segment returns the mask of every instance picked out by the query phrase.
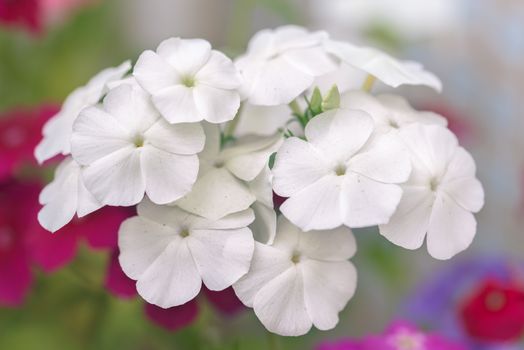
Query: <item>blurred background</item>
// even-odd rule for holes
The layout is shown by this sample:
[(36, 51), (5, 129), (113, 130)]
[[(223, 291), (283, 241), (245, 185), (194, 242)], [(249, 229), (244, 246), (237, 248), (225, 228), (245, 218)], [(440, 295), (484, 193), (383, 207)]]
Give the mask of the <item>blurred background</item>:
[[(516, 308), (507, 297), (507, 314), (499, 320), (479, 311), (492, 328), (519, 328), (509, 336), (480, 334), (469, 329), (462, 310), (490, 280), (497, 280), (499, 292), (524, 292), (524, 270), (522, 265), (524, 210), (523, 192), (524, 106), (524, 3), (520, 0), (117, 0), (0, 0), (0, 349), (312, 349), (321, 341), (381, 332), (393, 319), (406, 319), (423, 328), (441, 333), (468, 344), (471, 349), (524, 349), (518, 341), (522, 336), (524, 320), (515, 316)], [(196, 304), (168, 314), (144, 304), (114, 263), (116, 254), (116, 226), (130, 212), (103, 211), (88, 219), (80, 220), (51, 237), (35, 225), (38, 190), (51, 176), (55, 162), (40, 170), (32, 159), (32, 150), (40, 138), (41, 125), (58, 110), (66, 95), (105, 67), (117, 65), (129, 57), (134, 61), (144, 49), (154, 49), (161, 40), (173, 36), (204, 38), (231, 56), (241, 53), (251, 35), (259, 29), (291, 23), (328, 31), (334, 38), (377, 46), (398, 57), (420, 61), (443, 80), (445, 90), (439, 95), (423, 88), (399, 89), (417, 108), (434, 110), (448, 118), (450, 127), (477, 160), (478, 174), (486, 190), (486, 206), (478, 216), (478, 234), (471, 248), (448, 262), (433, 261), (424, 249), (412, 252), (391, 245), (373, 230), (357, 230), (359, 250), (354, 262), (359, 270), (358, 292), (343, 312), (337, 329), (327, 332), (314, 331), (296, 340), (268, 336), (251, 311), (240, 308), (230, 291), (221, 294), (203, 293)]]

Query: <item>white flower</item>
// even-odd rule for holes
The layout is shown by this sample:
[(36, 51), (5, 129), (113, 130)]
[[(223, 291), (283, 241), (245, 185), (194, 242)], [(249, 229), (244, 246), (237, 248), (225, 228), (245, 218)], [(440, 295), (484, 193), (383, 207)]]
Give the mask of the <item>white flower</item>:
[(90, 192), (86, 189), (81, 177), (81, 168), (70, 156), (62, 161), (55, 171), (55, 179), (45, 187), (40, 194), (39, 202), (44, 205), (38, 214), (38, 220), (42, 227), (54, 233), (71, 221), (76, 213), (78, 217), (82, 217), (104, 206), (96, 200)]
[(272, 30), (263, 30), (254, 35), (249, 44), (247, 53), (234, 62), (243, 76), (243, 93), (250, 103), (257, 105), (279, 105), (289, 103), (312, 85), (317, 77), (325, 74), (336, 69), (337, 65), (324, 49), (322, 42), (327, 39), (327, 32), (309, 32), (303, 28), (295, 26), (285, 26)]
[(281, 144), (282, 136), (278, 134), (268, 137), (246, 137), (237, 139), (235, 143), (220, 150), (220, 131), (217, 125), (204, 124), (206, 132), (206, 144), (204, 150), (199, 154), (200, 162), (200, 170), (197, 181), (190, 192), (184, 197), (176, 202), (178, 206), (185, 210), (210, 219), (216, 220), (226, 215), (247, 209), (255, 202), (256, 196), (249, 186), (249, 182), (254, 180), (263, 170), (268, 163), (270, 155), (276, 151)]
[(251, 232), (247, 227), (254, 219), (253, 213), (250, 209), (233, 214), (216, 221), (206, 219), (186, 212), (176, 207), (154, 205), (146, 199), (138, 205), (138, 215), (125, 221), (119, 231), (120, 264), (126, 275), (137, 281), (137, 291), (147, 302), (166, 308), (181, 305), (194, 298), (199, 293), (202, 281), (208, 289), (218, 291), (229, 287), (248, 271), (254, 248), (254, 242)]
[(239, 121), (235, 131), (236, 136), (256, 135), (269, 136), (274, 134), (280, 130), (290, 129), (297, 134), (301, 134), (302, 128), (298, 122), (294, 118), (288, 105), (268, 106), (263, 106), (255, 105), (245, 102), (238, 116)]
[(363, 227), (387, 223), (400, 201), (402, 190), (397, 184), (407, 180), (411, 169), (409, 158), (397, 137), (390, 135), (375, 137), (369, 142), (373, 132), (373, 120), (367, 113), (357, 110), (339, 109), (326, 112), (315, 117), (307, 124), (305, 131), (307, 141), (294, 137), (288, 138), (278, 151), (273, 170), (273, 188), (280, 196), (289, 197), (280, 208), (281, 212), (292, 222), (304, 230), (334, 228), (344, 224), (350, 227)]
[(221, 52), (213, 50), (207, 41), (199, 39), (184, 40), (179, 38), (171, 38), (162, 42), (157, 48), (156, 53), (150, 50), (143, 52), (140, 56), (134, 68), (133, 74), (141, 86), (152, 94), (152, 101), (164, 118), (171, 123), (197, 122), (203, 120), (213, 123), (220, 123), (234, 119), (240, 104), (240, 97), (237, 90), (240, 86), (240, 77), (232, 61)]
[(361, 89), (367, 77), (367, 73), (341, 61), (337, 69), (319, 77), (315, 81), (313, 85), (319, 88), (321, 92), (326, 93), (335, 85), (336, 85), (340, 93), (344, 93), (351, 90)]
[(340, 105), (341, 108), (359, 109), (365, 111), (373, 118), (375, 125), (375, 132), (380, 133), (386, 133), (392, 131), (397, 131), (401, 128), (414, 123), (433, 124), (447, 126), (447, 119), (435, 113), (428, 111), (415, 111), (404, 98), (397, 95), (387, 94), (376, 96), (377, 97), (360, 90), (347, 92), (347, 93), (341, 96)]
[(274, 209), (272, 183), (272, 175), (268, 165), (266, 165), (263, 170), (254, 180), (249, 183), (249, 188), (257, 200), (251, 205), (255, 215), (255, 221), (249, 226), (256, 241), (267, 244), (272, 244), (276, 233), (277, 215)]
[(343, 62), (365, 72), (392, 87), (397, 87), (403, 85), (424, 85), (432, 88), (440, 92), (442, 88), (442, 83), (434, 74), (425, 70), (421, 64), (410, 61), (400, 61), (377, 49), (366, 47), (360, 47), (344, 42), (329, 40), (325, 41), (325, 49), (334, 55)]
[(313, 325), (320, 330), (326, 330), (334, 328), (338, 322), (338, 314), (352, 297), (356, 288), (357, 274), (353, 264), (348, 261), (356, 251), (356, 242), (350, 229), (343, 227), (328, 231), (318, 231), (302, 232), (281, 216), (278, 223), (278, 232), (273, 245), (266, 245), (256, 242), (254, 255), (249, 272), (233, 285), (236, 294), (245, 305), (253, 307), (256, 315), (269, 331), (286, 336), (298, 336), (307, 333)]
[(35, 149), (35, 158), (41, 163), (59, 154), (68, 155), (71, 151), (71, 137), (73, 124), (82, 109), (90, 105), (96, 104), (107, 90), (106, 84), (112, 81), (121, 79), (131, 67), (130, 61), (126, 61), (117, 67), (105, 69), (96, 75), (84, 86), (77, 88), (68, 96), (64, 102), (61, 110), (44, 125), (43, 132), (43, 139)]
[(85, 185), (98, 201), (107, 205), (126, 206), (140, 203), (145, 192), (154, 203), (163, 204), (174, 201), (189, 192), (197, 177), (199, 165), (197, 154), (204, 146), (204, 135), (200, 124), (190, 124), (170, 125), (161, 117), (151, 104), (148, 95), (138, 86), (124, 84), (110, 91), (105, 98), (102, 106), (89, 107), (83, 110), (73, 126), (72, 145), (72, 153), (75, 160), (86, 167), (82, 173)]
[(476, 168), (474, 161), (467, 151), (458, 145), (456, 137), (446, 128), (432, 125), (412, 125), (401, 130), (399, 134), (411, 155), (413, 170), (409, 181), (402, 186), (404, 191), (402, 199), (397, 210), (388, 224), (380, 226), (380, 233), (392, 242), (407, 249), (416, 249), (421, 246), (427, 233), (427, 245), (430, 255), (438, 259), (447, 259), (470, 246), (476, 232), (476, 222), (473, 214), (482, 208), (484, 201), (484, 192), (481, 184), (475, 177)]

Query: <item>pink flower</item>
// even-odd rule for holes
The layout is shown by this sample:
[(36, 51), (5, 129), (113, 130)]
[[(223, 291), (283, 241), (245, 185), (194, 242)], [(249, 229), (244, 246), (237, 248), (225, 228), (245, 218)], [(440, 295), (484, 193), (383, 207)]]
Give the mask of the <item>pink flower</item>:
[(42, 26), (42, 19), (40, 15), (41, 6), (39, 0), (0, 0), (0, 24), (7, 26), (20, 26), (25, 28), (32, 33), (40, 33)]
[[(199, 311), (197, 299), (196, 298), (183, 305), (166, 309), (147, 303), (145, 303), (144, 310), (147, 317), (154, 323), (170, 331), (175, 331), (190, 325), (195, 321), (198, 316)], [(124, 299), (134, 298), (137, 294), (135, 285), (136, 281), (132, 280), (126, 276), (122, 270), (118, 261), (119, 252), (116, 248), (112, 255), (108, 266), (105, 285), (109, 292), (118, 297)], [(200, 295), (205, 296), (218, 312), (226, 316), (233, 316), (245, 308), (236, 296), (232, 288), (227, 289), (219, 292), (211, 291), (204, 287)]]
[(12, 176), (26, 163), (37, 164), (33, 157), (33, 152), (41, 137), (41, 130), (44, 124), (47, 120), (58, 112), (59, 108), (53, 105), (45, 105), (32, 109), (15, 109), (0, 115), (0, 181), (6, 180)]
[(0, 186), (0, 305), (15, 306), (22, 304), (31, 285), (32, 279), (32, 266), (37, 265), (46, 272), (52, 272), (70, 262), (75, 256), (79, 242), (85, 240), (93, 249), (115, 248), (118, 228), (121, 222), (130, 215), (128, 211), (120, 208), (105, 208), (81, 220), (76, 221), (54, 234), (48, 232), (41, 228), (36, 219), (39, 208), (38, 197), (42, 185), (35, 183), (23, 183), (11, 180)]
[(320, 350), (409, 350), (466, 350), (466, 347), (450, 341), (436, 334), (422, 332), (412, 325), (403, 321), (397, 321), (390, 325), (386, 331), (380, 335), (373, 335), (366, 337), (359, 341), (345, 340), (332, 343), (321, 344), (317, 349)]

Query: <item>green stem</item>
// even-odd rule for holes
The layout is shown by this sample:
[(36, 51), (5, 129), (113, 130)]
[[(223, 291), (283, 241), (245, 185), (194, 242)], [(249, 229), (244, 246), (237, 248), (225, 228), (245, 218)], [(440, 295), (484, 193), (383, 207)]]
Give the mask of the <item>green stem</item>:
[(269, 345), (268, 349), (271, 350), (281, 350), (280, 343), (278, 336), (273, 333), (269, 332), (267, 332), (268, 344)]

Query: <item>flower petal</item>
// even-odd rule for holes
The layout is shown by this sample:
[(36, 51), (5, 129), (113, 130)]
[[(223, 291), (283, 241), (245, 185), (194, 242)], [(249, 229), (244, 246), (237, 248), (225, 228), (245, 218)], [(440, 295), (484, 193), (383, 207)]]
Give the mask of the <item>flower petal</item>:
[(269, 282), (256, 294), (253, 305), (255, 313), (264, 326), (271, 332), (284, 336), (299, 336), (307, 333), (312, 326), (312, 322), (306, 309), (304, 297), (304, 284), (302, 274), (298, 271), (296, 267), (292, 267)]
[(262, 243), (267, 244), (272, 244), (276, 234), (277, 215), (274, 209), (263, 204), (257, 201), (252, 206), (255, 215), (255, 219), (253, 223), (249, 226), (253, 234), (255, 240)]
[[(309, 258), (324, 261), (342, 261), (351, 258), (356, 252), (357, 248), (355, 238), (352, 232), (349, 228), (343, 226), (338, 228), (326, 231), (315, 231), (301, 232), (298, 250)], [(281, 224), (279, 221), (279, 229), (282, 229)]]
[(142, 151), (141, 158), (142, 171), (146, 186), (145, 190), (148, 196), (154, 203), (161, 204), (165, 204), (173, 202), (190, 192), (193, 185), (197, 178), (199, 165), (199, 161), (196, 155), (189, 156), (172, 154), (152, 146), (145, 146)]
[(276, 193), (287, 198), (317, 181), (325, 175), (330, 172), (329, 167), (321, 153), (309, 143), (296, 137), (291, 137), (284, 142), (277, 153), (272, 171), (274, 176), (273, 181), (273, 188)]
[(476, 233), (476, 222), (472, 213), (459, 206), (455, 201), (445, 194), (437, 195), (433, 208), (432, 214), (430, 220), (427, 238), (427, 244), (430, 255), (437, 259), (444, 260), (448, 259), (467, 248), (471, 244)]
[(317, 77), (328, 73), (335, 70), (337, 66), (335, 62), (321, 46), (286, 51), (283, 55), (284, 58), (295, 67), (312, 76)]
[(146, 187), (145, 181), (140, 166), (140, 152), (135, 147), (129, 146), (102, 158), (94, 162), (83, 170), (83, 177), (84, 183), (89, 192), (100, 202), (107, 205), (122, 206), (128, 206), (136, 204), (143, 198)]
[(306, 232), (313, 229), (318, 230), (335, 228), (343, 224), (341, 209), (341, 197), (340, 195), (342, 187), (343, 177), (334, 174), (327, 175), (290, 197), (281, 205), (280, 210), (285, 217)]
[(387, 223), (395, 211), (402, 195), (402, 191), (400, 187), (396, 185), (380, 183), (366, 177), (356, 174), (347, 174), (342, 184), (341, 207), (344, 224), (350, 227), (355, 228), (378, 225)]
[(197, 300), (192, 300), (179, 306), (168, 308), (162, 308), (152, 304), (146, 303), (145, 306), (145, 313), (152, 322), (165, 329), (171, 331), (176, 331), (190, 325), (192, 323), (197, 319), (199, 310)]
[(118, 259), (119, 251), (115, 250), (111, 255), (107, 269), (105, 281), (105, 288), (112, 294), (120, 298), (125, 299), (129, 299), (134, 297), (137, 295), (136, 286), (136, 282), (125, 275), (120, 266)]
[(0, 305), (15, 306), (22, 304), (29, 289), (32, 283), (33, 278), (27, 257), (23, 251), (13, 251), (9, 259), (3, 259), (0, 265)]
[(221, 52), (213, 50), (208, 62), (199, 70), (194, 79), (200, 84), (204, 84), (212, 87), (229, 90), (234, 90), (240, 87), (241, 82), (241, 78), (232, 61)]
[(177, 205), (185, 210), (213, 220), (216, 220), (229, 214), (247, 209), (256, 199), (245, 183), (235, 178), (230, 172), (223, 168), (213, 168), (197, 180), (189, 194), (177, 201)]
[(380, 225), (380, 234), (387, 238), (390, 242), (407, 249), (417, 249), (421, 247), (424, 241), (429, 224), (434, 201), (434, 195), (428, 188), (412, 187), (404, 187), (402, 198), (395, 213), (387, 224)]
[(197, 73), (200, 68), (208, 62), (211, 54), (211, 47), (210, 43), (202, 39), (190, 39), (170, 38), (160, 43), (157, 49), (158, 55), (164, 59), (182, 75), (193, 75)]
[(187, 239), (187, 244), (202, 279), (207, 288), (217, 291), (222, 290), (230, 286), (234, 283), (241, 277), (248, 272), (254, 249), (254, 240), (251, 232), (247, 227), (235, 230), (192, 230)]
[(194, 102), (200, 115), (209, 122), (214, 123), (222, 123), (233, 119), (235, 116), (240, 106), (240, 97), (238, 92), (214, 87), (203, 84), (199, 84), (193, 88)]
[(166, 120), (171, 123), (184, 123), (201, 121), (203, 118), (199, 112), (195, 103), (194, 96), (194, 89), (181, 85), (174, 85), (161, 90), (154, 94), (152, 98), (154, 104)]
[(160, 119), (145, 132), (144, 137), (147, 141), (149, 143), (155, 147), (171, 153), (182, 155), (193, 155), (203, 150), (205, 140), (205, 136), (202, 128), (200, 124), (192, 123), (188, 123), (172, 125)]
[(162, 58), (153, 51), (147, 50), (140, 55), (134, 67), (133, 74), (140, 85), (146, 90), (152, 94), (156, 94), (162, 90), (179, 82), (179, 73)]
[(441, 190), (446, 192), (454, 200), (465, 209), (474, 213), (475, 213), (481, 210), (484, 204), (484, 193), (482, 185), (476, 178), (461, 178), (446, 183), (442, 185)]
[(328, 330), (334, 328), (338, 322), (338, 314), (346, 305), (353, 296), (355, 292), (357, 283), (357, 272), (353, 264), (347, 261), (327, 262), (312, 260), (307, 260), (299, 264), (302, 273), (304, 286), (304, 298), (307, 311), (315, 327), (321, 330)]
[(288, 254), (270, 246), (255, 242), (255, 249), (253, 255), (249, 272), (233, 285), (236, 294), (245, 305), (252, 307), (255, 296), (264, 285), (293, 266), (293, 264)]

